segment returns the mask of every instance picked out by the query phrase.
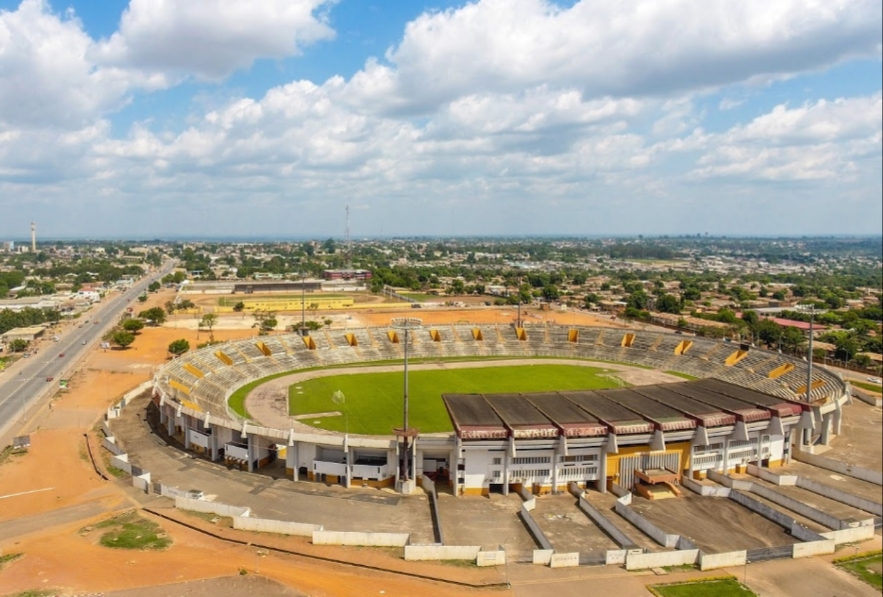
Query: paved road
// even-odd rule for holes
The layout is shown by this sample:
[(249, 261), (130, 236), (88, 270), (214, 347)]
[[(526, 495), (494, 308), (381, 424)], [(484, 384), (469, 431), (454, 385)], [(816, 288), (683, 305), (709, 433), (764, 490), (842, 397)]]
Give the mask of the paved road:
[[(7, 370), (0, 378), (0, 439), (17, 422), (21, 421), (28, 408), (53, 387), (57, 387), (58, 381), (65, 374), (69, 375), (74, 364), (101, 339), (104, 334), (118, 319), (120, 313), (145, 290), (150, 283), (164, 276), (174, 268), (175, 262), (170, 260), (152, 274), (141, 279), (128, 290), (113, 297), (83, 318), (90, 320), (81, 327), (74, 327), (59, 335), (60, 340), (47, 346), (29, 359), (22, 359), (15, 368), (17, 372)], [(48, 377), (54, 378), (51, 382), (47, 382)]]

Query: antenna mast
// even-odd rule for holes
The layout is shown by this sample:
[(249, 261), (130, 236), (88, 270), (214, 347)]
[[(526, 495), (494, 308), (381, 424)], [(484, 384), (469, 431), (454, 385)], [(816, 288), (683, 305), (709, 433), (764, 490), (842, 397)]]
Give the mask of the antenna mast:
[(348, 203), (345, 209), (346, 214), (345, 227), (345, 239), (346, 253), (345, 257), (346, 261), (345, 267), (350, 271), (352, 268), (352, 252), (351, 248), (350, 225), (350, 218), (349, 220), (350, 209)]

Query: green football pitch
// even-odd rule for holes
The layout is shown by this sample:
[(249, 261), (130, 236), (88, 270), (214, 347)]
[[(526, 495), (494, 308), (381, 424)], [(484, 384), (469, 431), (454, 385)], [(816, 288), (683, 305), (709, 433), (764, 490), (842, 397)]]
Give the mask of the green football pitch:
[[(603, 389), (618, 386), (617, 379), (605, 375), (609, 370), (591, 367), (537, 364), (533, 365), (414, 371), (409, 371), (410, 425), (423, 433), (452, 432), (452, 426), (441, 397), (442, 393), (492, 393)], [(379, 372), (375, 373), (358, 373), (312, 379), (289, 387), (289, 410), (292, 415), (335, 412), (346, 413), (342, 415), (300, 419), (302, 423), (328, 430), (343, 432), (347, 427), (350, 433), (373, 435), (390, 435), (393, 428), (402, 427), (403, 395), (403, 372)], [(344, 394), (343, 404), (336, 404), (331, 397), (337, 390)]]

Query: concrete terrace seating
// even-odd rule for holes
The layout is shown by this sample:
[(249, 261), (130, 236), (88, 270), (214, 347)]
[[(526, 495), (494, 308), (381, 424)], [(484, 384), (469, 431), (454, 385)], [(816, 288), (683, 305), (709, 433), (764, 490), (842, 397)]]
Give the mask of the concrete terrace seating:
[[(715, 377), (783, 398), (796, 399), (795, 391), (806, 383), (806, 362), (787, 356), (753, 347), (741, 361), (731, 366), (725, 364), (728, 357), (739, 349), (739, 345), (706, 338), (632, 330), (546, 324), (526, 324), (527, 340), (519, 340), (514, 327), (508, 324), (457, 324), (428, 327), (417, 332), (409, 347), (411, 357), (424, 359), (481, 356), (486, 358), (552, 356), (624, 362), (680, 372), (697, 377)], [(309, 349), (298, 334), (247, 338), (190, 352), (168, 363), (157, 375), (157, 386), (169, 396), (184, 399), (220, 416), (227, 416), (226, 396), (246, 383), (273, 374), (309, 368), (360, 362), (399, 360), (403, 355), (403, 344), (391, 342), (388, 335), (389, 327), (319, 330), (312, 335), (316, 350)], [(812, 380), (823, 383), (811, 391), (812, 400), (841, 396), (846, 387), (838, 376), (820, 367), (814, 367)], [(768, 379), (769, 372), (786, 363), (794, 364), (794, 370), (776, 379)], [(676, 355), (673, 350), (685, 339), (694, 343), (687, 355)], [(622, 347), (623, 336), (628, 333), (636, 334), (631, 347)], [(268, 357), (254, 344), (263, 341), (271, 353)], [(433, 341), (428, 329), (439, 330), (439, 342)], [(358, 344), (350, 347), (345, 336), (352, 333)], [(219, 351), (228, 357), (230, 364), (214, 355)], [(475, 340), (473, 329), (479, 329), (482, 339)], [(571, 330), (577, 330), (577, 342), (572, 342)], [(329, 337), (340, 337), (340, 341), (329, 342)], [(172, 379), (182, 386), (169, 386)]]

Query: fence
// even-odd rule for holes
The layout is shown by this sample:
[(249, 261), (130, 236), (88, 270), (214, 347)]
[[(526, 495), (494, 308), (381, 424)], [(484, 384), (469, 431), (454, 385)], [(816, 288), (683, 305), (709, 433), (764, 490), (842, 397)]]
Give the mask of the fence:
[(211, 513), (226, 517), (233, 517), (237, 516), (241, 517), (250, 515), (250, 508), (228, 505), (222, 503), (177, 496), (175, 499), (175, 508), (180, 509), (189, 510), (198, 512)]
[(328, 531), (313, 531), (312, 536), (313, 545), (367, 546), (394, 547), (403, 547), (408, 545), (410, 534), (404, 533), (348, 532)]
[(314, 532), (323, 530), (322, 525), (318, 525), (249, 517), (233, 516), (233, 528), (239, 530), (280, 534), (287, 535), (312, 537)]
[(409, 561), (436, 560), (475, 560), (481, 550), (481, 546), (453, 546), (431, 545), (404, 545), (404, 560)]
[(790, 545), (752, 549), (746, 551), (746, 557), (748, 562), (752, 563), (778, 559), (791, 558), (793, 553), (793, 546)]
[(531, 511), (536, 507), (536, 498), (530, 494), (527, 490), (522, 489), (518, 492), (524, 500), (520, 512), (521, 517), (528, 529), (530, 533), (542, 550), (555, 550), (533, 517)]

